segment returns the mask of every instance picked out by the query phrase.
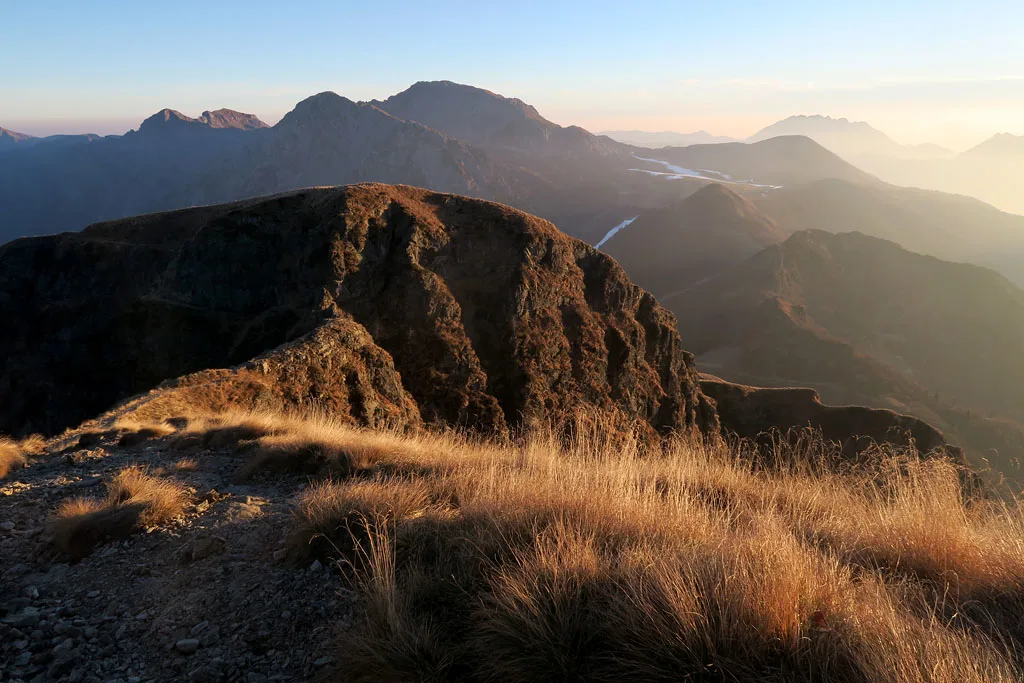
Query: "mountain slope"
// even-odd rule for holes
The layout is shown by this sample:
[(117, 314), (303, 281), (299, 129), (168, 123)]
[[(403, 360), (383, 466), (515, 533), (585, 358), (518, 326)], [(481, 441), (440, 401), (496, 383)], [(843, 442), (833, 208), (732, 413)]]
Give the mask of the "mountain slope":
[(690, 169), (705, 169), (726, 174), (735, 180), (752, 180), (758, 183), (789, 186), (833, 178), (861, 184), (876, 184), (878, 180), (848, 163), (809, 138), (801, 136), (784, 136), (753, 143), (733, 143), (706, 145), (693, 145), (681, 148), (667, 148), (650, 152), (644, 155)]
[(655, 431), (715, 428), (714, 409), (700, 394), (691, 356), (683, 351), (673, 318), (609, 258), (557, 231), (551, 224), (505, 206), (406, 187), (363, 185), (344, 188), (307, 190), (268, 198), (99, 224), (78, 233), (19, 240), (0, 248), (0, 315), (8, 324), (0, 343), (1, 432), (57, 432), (143, 391), (126, 407), (136, 416), (161, 419), (183, 410), (312, 405), (355, 423), (414, 427), (422, 422), (493, 430), (547, 420), (569, 420), (580, 407), (618, 413)]
[(992, 267), (1019, 284), (1024, 283), (1024, 217), (1004, 213), (979, 201), (954, 195), (883, 185), (866, 185), (836, 180), (825, 180), (807, 185), (781, 189), (753, 199), (759, 211), (790, 232), (819, 229), (835, 232), (860, 232), (896, 242), (907, 249), (949, 260), (967, 262)]
[(666, 207), (641, 213), (629, 227), (617, 233), (603, 245), (603, 250), (618, 261), (637, 283), (657, 296), (661, 300), (716, 272), (725, 266), (736, 263), (787, 237), (786, 233), (758, 212), (752, 204), (730, 189), (713, 183), (681, 201)]
[(857, 233), (833, 234), (820, 231), (803, 231), (694, 288), (684, 296), (665, 301), (678, 317), (680, 329), (703, 369), (743, 383), (814, 386), (829, 402), (855, 402), (907, 411), (946, 427), (968, 419), (967, 411), (1023, 422), (1024, 414), (1024, 361), (1018, 351), (1024, 343), (1024, 292), (994, 272), (974, 266), (946, 262), (904, 250), (895, 244)]
[(598, 137), (576, 126), (562, 127), (543, 118), (535, 108), (518, 99), (505, 97), (480, 88), (444, 81), (420, 82), (382, 102), (371, 103), (399, 118), (417, 122), (495, 154), (500, 158), (520, 159), (535, 157), (583, 158), (624, 152), (625, 148), (611, 140)]

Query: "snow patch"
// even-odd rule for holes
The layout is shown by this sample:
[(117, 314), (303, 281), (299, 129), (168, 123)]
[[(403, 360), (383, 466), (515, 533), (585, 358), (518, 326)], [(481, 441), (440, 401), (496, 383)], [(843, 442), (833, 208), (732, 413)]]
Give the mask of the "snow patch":
[(639, 217), (635, 216), (625, 220), (608, 231), (605, 235), (594, 247), (598, 249), (612, 237), (616, 234), (630, 225)]

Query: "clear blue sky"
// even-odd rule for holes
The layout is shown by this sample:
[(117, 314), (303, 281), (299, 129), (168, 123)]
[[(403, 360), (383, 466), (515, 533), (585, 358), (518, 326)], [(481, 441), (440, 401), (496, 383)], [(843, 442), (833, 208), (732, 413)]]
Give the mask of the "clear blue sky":
[(0, 125), (30, 133), (91, 130), (119, 133), (165, 105), (192, 114), (223, 106), (253, 112), (272, 123), (305, 96), (329, 89), (354, 99), (382, 98), (418, 80), (448, 79), (477, 85), (529, 101), (552, 120), (594, 128), (706, 129), (719, 134), (744, 135), (790, 113), (820, 113), (866, 119), (902, 140), (966, 144), (1001, 130), (1024, 135), (1024, 2), (1014, 0), (857, 2), (809, 1), (539, 2), (427, 1), (193, 2), (0, 0)]

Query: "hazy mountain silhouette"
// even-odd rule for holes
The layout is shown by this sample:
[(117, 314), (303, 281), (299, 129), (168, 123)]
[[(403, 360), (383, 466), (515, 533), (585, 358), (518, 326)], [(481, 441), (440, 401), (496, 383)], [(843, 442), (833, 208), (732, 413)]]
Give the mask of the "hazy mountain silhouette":
[(808, 137), (845, 159), (855, 164), (867, 158), (880, 156), (910, 159), (935, 159), (952, 157), (953, 152), (936, 145), (901, 145), (884, 133), (865, 122), (851, 121), (845, 118), (835, 118), (818, 115), (800, 115), (793, 116), (768, 126), (749, 138), (747, 142), (756, 142), (784, 135), (800, 135)]
[(1019, 160), (1024, 159), (1024, 136), (1017, 136), (1007, 133), (996, 135), (961, 154), (959, 159), (976, 158), (1007, 157)]

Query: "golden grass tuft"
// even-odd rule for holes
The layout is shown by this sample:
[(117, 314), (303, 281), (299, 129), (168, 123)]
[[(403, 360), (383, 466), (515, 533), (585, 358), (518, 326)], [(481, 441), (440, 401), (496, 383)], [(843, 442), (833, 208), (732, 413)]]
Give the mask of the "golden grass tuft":
[(12, 471), (19, 469), (25, 466), (27, 462), (26, 456), (20, 444), (6, 437), (0, 437), (0, 479), (6, 478)]
[(391, 479), (383, 481), (363, 481), (347, 484), (330, 481), (314, 484), (302, 495), (296, 512), (291, 544), (293, 555), (302, 558), (318, 557), (324, 559), (352, 553), (354, 538), (362, 539), (369, 532), (367, 524), (407, 519), (421, 512), (431, 503), (431, 493), (423, 481)]
[(183, 487), (175, 481), (154, 477), (140, 467), (128, 467), (117, 473), (107, 484), (107, 495), (105, 499), (74, 498), (63, 502), (49, 522), (54, 545), (62, 552), (73, 559), (85, 557), (98, 545), (107, 541), (123, 539), (140, 530), (168, 522), (182, 513), (186, 497)]
[(19, 445), (23, 453), (27, 456), (39, 456), (45, 453), (47, 441), (41, 434), (33, 434), (20, 441)]

